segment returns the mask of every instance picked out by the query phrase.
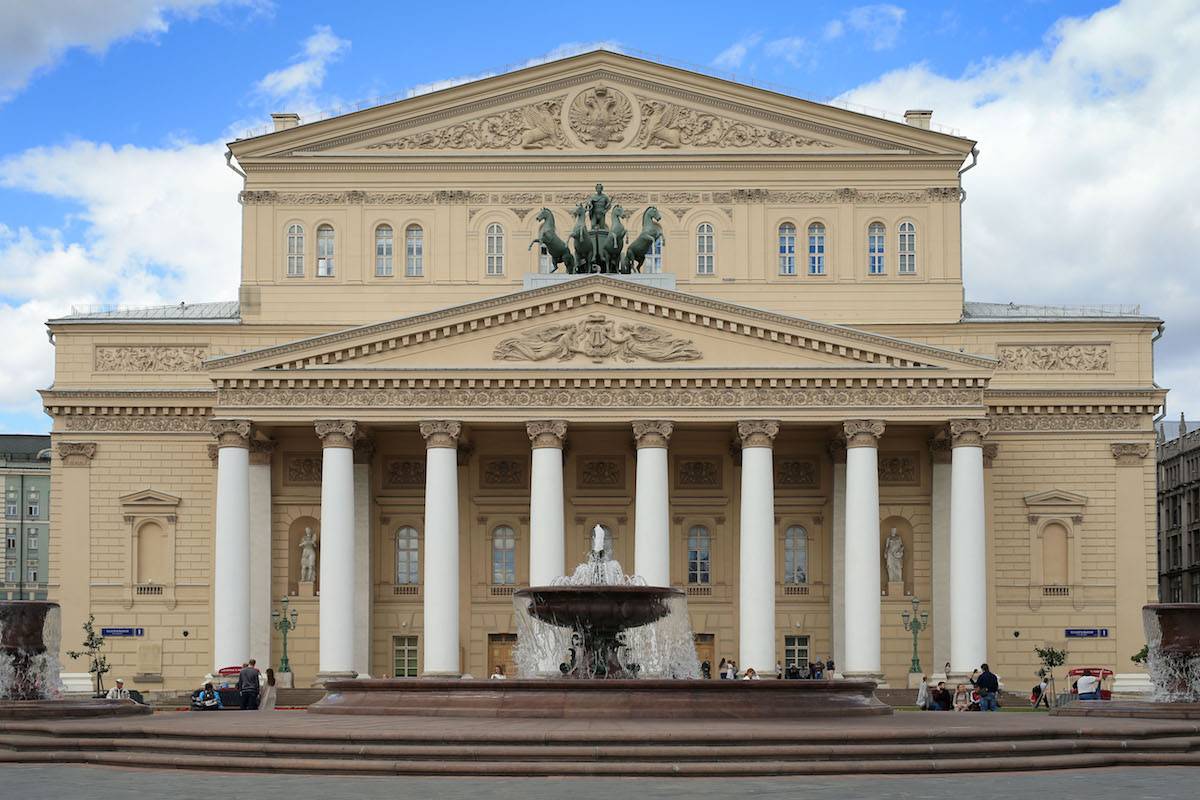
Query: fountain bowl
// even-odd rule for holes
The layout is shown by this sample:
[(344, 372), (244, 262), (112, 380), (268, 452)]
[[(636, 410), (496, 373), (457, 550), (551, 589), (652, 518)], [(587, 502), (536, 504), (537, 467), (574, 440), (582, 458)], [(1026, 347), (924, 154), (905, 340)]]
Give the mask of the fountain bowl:
[(581, 586), (562, 585), (532, 587), (515, 591), (513, 597), (529, 601), (529, 613), (539, 620), (558, 627), (571, 628), (582, 623), (597, 631), (619, 631), (640, 627), (657, 621), (670, 613), (668, 602), (671, 598), (685, 596), (685, 592), (675, 588), (638, 585), (604, 586)]

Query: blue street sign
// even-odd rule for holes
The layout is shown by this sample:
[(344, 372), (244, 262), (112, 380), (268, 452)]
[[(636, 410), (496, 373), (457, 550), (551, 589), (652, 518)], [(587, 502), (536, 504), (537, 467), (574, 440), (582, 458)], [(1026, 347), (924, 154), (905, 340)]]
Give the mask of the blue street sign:
[(1108, 629), (1102, 628), (1067, 628), (1064, 635), (1069, 638), (1108, 638)]
[(144, 636), (144, 628), (138, 627), (102, 627), (101, 634), (104, 637), (139, 637)]

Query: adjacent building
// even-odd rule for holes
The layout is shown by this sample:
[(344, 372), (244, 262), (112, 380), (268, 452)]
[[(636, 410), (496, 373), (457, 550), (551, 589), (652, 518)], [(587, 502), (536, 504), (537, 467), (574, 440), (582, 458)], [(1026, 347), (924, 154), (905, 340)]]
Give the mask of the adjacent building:
[(0, 600), (43, 600), (47, 598), (49, 554), (51, 439), (49, 435), (0, 435), (0, 471), (4, 484), (4, 568), (3, 581), (0, 585)]
[(1200, 424), (1182, 420), (1169, 426), (1159, 425), (1165, 435), (1156, 448), (1158, 475), (1158, 525), (1159, 597), (1162, 602), (1174, 603), (1185, 602), (1200, 603)]
[[(52, 420), (55, 467), (50, 587), (70, 631), (88, 617), (132, 635), (109, 638), (112, 664), (136, 686), (189, 688), (213, 668), (281, 655), (270, 612), (285, 595), (300, 621), (287, 643), (297, 685), (343, 675), (484, 675), (512, 658), (515, 588), (545, 583), (584, 560), (595, 525), (626, 570), (685, 589), (700, 657), (758, 669), (833, 657), (840, 672), (906, 685), (913, 644), (900, 615), (918, 598), (931, 617), (919, 654), (926, 671), (968, 673), (985, 660), (1018, 686), (1034, 680), (1035, 644), (1067, 645), (1073, 665), (1111, 665), (1122, 688), (1145, 683), (1128, 658), (1143, 646), (1140, 606), (1156, 597), (1154, 421), (1166, 393), (1154, 384), (1152, 341), (1162, 322), (1134, 307), (1057, 307), (964, 301), (961, 173), (975, 163), (975, 141), (932, 127), (927, 110), (889, 121), (608, 52), (594, 52), (307, 124), (290, 114), (275, 115), (273, 131), (229, 144), (243, 174), (241, 285), (236, 301), (80, 313), (48, 322), (56, 343), (54, 384), (42, 394)], [(970, 253), (980, 270), (999, 254)], [(1036, 301), (1037, 285), (1013, 288)]]

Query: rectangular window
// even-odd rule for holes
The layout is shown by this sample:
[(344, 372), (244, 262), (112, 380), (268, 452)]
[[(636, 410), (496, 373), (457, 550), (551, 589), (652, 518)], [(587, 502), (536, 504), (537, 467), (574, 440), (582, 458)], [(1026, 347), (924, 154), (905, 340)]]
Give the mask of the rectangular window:
[(406, 277), (423, 277), (423, 229), (416, 225), (410, 225), (406, 231)]
[(6, 507), (6, 516), (13, 518), (18, 517), (18, 504), (14, 502), (9, 502)]
[(31, 582), (36, 582), (39, 580), (38, 575), (38, 571), (36, 567), (29, 567), (27, 571), (27, 580)]
[(825, 275), (825, 235), (823, 226), (814, 226), (810, 228), (808, 240), (808, 271), (810, 275)]
[(39, 549), (39, 538), (35, 535), (31, 535), (28, 540), (28, 546), (30, 550), (35, 550)]
[(17, 547), (17, 540), (16, 533), (10, 530), (6, 538), (6, 545), (8, 550), (15, 550)]
[(512, 585), (516, 584), (515, 567), (515, 532), (509, 526), (499, 526), (493, 531), (492, 542), (492, 584), (497, 586)]
[(418, 677), (418, 636), (393, 636), (394, 666), (394, 677)]
[(706, 585), (711, 582), (711, 537), (707, 528), (699, 525), (691, 528), (688, 535), (688, 583)]
[(805, 635), (786, 635), (784, 639), (784, 668), (795, 666), (802, 670), (807, 670), (809, 662), (809, 637)]
[(36, 503), (32, 503), (28, 505), (28, 512), (27, 516), (35, 518), (39, 516), (40, 512), (40, 505)]
[(6, 570), (6, 578), (7, 582), (13, 583), (17, 582), (17, 570), (16, 566), (9, 565)]
[(375, 273), (377, 277), (391, 277), (393, 273), (393, 233), (391, 228), (387, 226), (381, 226), (376, 230), (375, 253)]

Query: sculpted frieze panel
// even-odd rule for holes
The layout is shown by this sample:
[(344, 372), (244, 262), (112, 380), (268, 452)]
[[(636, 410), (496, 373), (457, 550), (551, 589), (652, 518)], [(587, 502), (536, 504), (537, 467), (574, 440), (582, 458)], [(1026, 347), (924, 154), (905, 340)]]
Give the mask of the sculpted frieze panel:
[(690, 340), (673, 337), (667, 331), (648, 325), (624, 323), (611, 320), (602, 314), (591, 314), (578, 323), (543, 326), (503, 340), (496, 345), (493, 354), (495, 360), (521, 361), (570, 360), (581, 354), (596, 363), (612, 360), (630, 362), (640, 359), (663, 362), (701, 359), (701, 354)]
[(1053, 431), (1128, 431), (1149, 429), (1147, 423), (1150, 415), (1116, 413), (1098, 413), (1094, 414), (1038, 414), (998, 415), (989, 417), (991, 433)]
[(64, 429), (71, 431), (148, 432), (188, 432), (207, 433), (209, 417), (177, 415), (179, 416), (109, 415), (97, 415), (93, 416), (67, 416), (64, 421)]
[(383, 482), (384, 488), (399, 488), (408, 489), (424, 487), (426, 475), (426, 464), (424, 459), (393, 457), (386, 457), (383, 464)]
[(896, 485), (915, 485), (919, 483), (919, 462), (916, 454), (907, 453), (903, 454), (880, 454), (878, 461), (878, 479), (881, 484)]
[(722, 463), (720, 458), (714, 457), (695, 457), (691, 458), (680, 458), (677, 462), (676, 486), (680, 489), (720, 489), (722, 485)]
[(776, 486), (782, 488), (819, 488), (819, 466), (816, 460), (811, 458), (784, 458), (776, 461), (775, 478)]
[(792, 132), (769, 128), (719, 116), (712, 113), (664, 101), (638, 97), (641, 111), (641, 119), (633, 145), (643, 149), (674, 149), (682, 146), (702, 148), (833, 148), (833, 143), (808, 137)]
[(118, 346), (96, 345), (94, 355), (94, 367), (96, 372), (189, 372), (200, 371), (204, 360), (208, 354), (208, 348), (204, 346), (140, 345), (122, 345)]
[(285, 483), (291, 485), (321, 485), (323, 470), (323, 462), (321, 453), (305, 453), (303, 454), (290, 454), (283, 459), (285, 464), (283, 478)]
[(555, 98), (506, 110), (501, 112), (435, 129), (410, 134), (365, 146), (367, 150), (473, 150), (566, 148), (568, 144), (561, 126), (562, 106), (565, 96)]
[(577, 477), (577, 485), (581, 488), (595, 489), (599, 488), (616, 489), (623, 489), (625, 485), (624, 466), (624, 460), (619, 457), (589, 457), (578, 458)]
[(497, 458), (486, 458), (481, 461), (480, 470), (480, 485), (485, 488), (520, 488), (526, 486), (528, 477), (528, 469), (525, 459), (517, 457), (501, 457)]
[(1059, 344), (1040, 345), (1015, 344), (998, 346), (997, 355), (1000, 362), (999, 369), (1003, 371), (1042, 372), (1103, 372), (1109, 370), (1110, 349), (1108, 345)]

